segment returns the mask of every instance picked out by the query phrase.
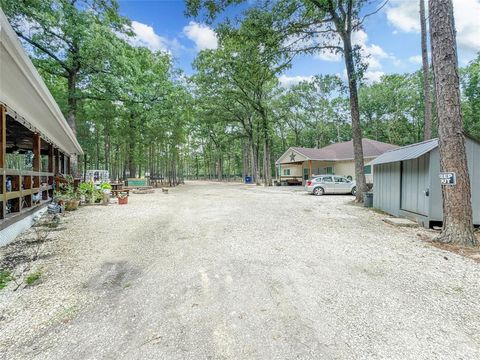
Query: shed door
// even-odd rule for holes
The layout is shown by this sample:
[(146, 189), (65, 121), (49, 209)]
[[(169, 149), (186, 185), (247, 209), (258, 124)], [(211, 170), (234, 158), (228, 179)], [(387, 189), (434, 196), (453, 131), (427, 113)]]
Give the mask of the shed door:
[(429, 187), (429, 154), (425, 155), (413, 160), (403, 161), (401, 169), (401, 209), (422, 215), (428, 216), (428, 201), (427, 190)]

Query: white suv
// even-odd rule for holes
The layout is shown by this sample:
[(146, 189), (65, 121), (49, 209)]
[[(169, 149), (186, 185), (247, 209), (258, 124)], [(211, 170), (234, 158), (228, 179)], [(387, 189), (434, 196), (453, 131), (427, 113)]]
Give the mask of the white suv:
[(310, 193), (318, 196), (326, 194), (349, 194), (356, 195), (356, 183), (342, 176), (330, 175), (319, 175), (310, 180), (307, 180), (305, 187), (305, 190)]

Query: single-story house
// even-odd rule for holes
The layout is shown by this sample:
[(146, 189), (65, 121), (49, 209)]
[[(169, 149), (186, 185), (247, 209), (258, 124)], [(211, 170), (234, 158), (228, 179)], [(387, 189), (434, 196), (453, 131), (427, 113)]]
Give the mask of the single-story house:
[[(334, 174), (344, 176), (355, 180), (355, 168), (354, 161), (353, 140), (332, 144), (319, 149), (315, 148), (311, 148), (291, 147), (276, 161), (277, 179), (280, 183), (291, 183), (304, 184), (306, 180), (310, 178), (314, 175), (329, 174)], [(362, 141), (365, 164), (376, 158), (387, 151), (395, 148), (398, 146), (365, 138)], [(369, 165), (365, 166), (366, 183), (373, 183), (372, 168)]]
[[(369, 164), (373, 166), (374, 174), (373, 203), (374, 207), (398, 217), (404, 217), (415, 221), (428, 228), (432, 225), (443, 221), (443, 206), (440, 173), (440, 160), (438, 144), (438, 138), (395, 149), (378, 157)], [(469, 173), (471, 184), (471, 197), (474, 225), (480, 225), (480, 143), (466, 136), (465, 140)]]
[(0, 8), (0, 246), (5, 245), (31, 224), (33, 218), (46, 206), (53, 196), (55, 177), (57, 173), (68, 174), (70, 170), (70, 156), (83, 154), (82, 149), (62, 113), (24, 49)]

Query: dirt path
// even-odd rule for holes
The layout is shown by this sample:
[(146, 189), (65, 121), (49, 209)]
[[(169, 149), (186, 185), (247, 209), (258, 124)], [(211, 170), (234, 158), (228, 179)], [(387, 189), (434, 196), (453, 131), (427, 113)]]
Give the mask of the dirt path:
[(394, 359), (480, 359), (480, 266), (473, 261), (432, 247), (418, 239), (415, 229), (398, 229), (383, 223), (380, 215), (350, 204), (352, 196), (313, 197), (289, 188), (260, 188), (249, 186), (190, 183), (167, 194), (131, 195), (129, 206), (89, 207), (68, 216), (65, 227), (49, 244), (52, 255), (43, 261), (44, 274), (39, 285), (16, 292), (0, 291), (0, 358), (5, 359), (365, 359), (387, 358)]

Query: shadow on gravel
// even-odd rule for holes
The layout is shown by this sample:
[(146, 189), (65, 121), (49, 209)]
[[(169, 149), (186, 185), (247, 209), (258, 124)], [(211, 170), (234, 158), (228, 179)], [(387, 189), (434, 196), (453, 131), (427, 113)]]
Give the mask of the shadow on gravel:
[(131, 282), (139, 277), (140, 271), (127, 263), (127, 261), (117, 261), (115, 262), (105, 262), (101, 267), (100, 271), (90, 279), (87, 285), (87, 288), (99, 291), (114, 291), (112, 292), (120, 291), (131, 286)]

